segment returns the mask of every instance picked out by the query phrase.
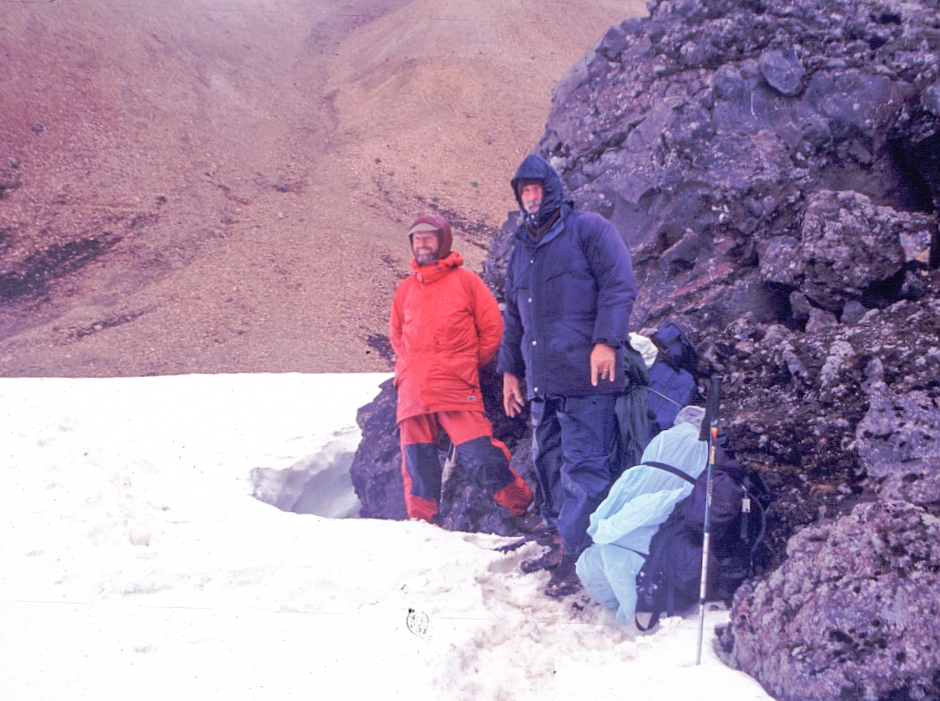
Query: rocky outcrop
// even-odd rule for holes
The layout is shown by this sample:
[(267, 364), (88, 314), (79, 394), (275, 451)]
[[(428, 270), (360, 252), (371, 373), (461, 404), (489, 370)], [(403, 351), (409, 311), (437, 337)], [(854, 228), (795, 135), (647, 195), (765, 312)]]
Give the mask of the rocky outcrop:
[[(857, 192), (837, 192), (821, 190), (809, 194), (798, 238), (787, 235), (776, 236), (758, 246), (759, 277), (763, 284), (792, 290), (789, 300), (794, 321), (808, 321), (808, 316), (802, 310), (821, 309), (841, 318), (847, 305), (851, 305), (849, 313), (868, 302), (876, 303), (883, 281), (894, 281), (896, 297), (922, 297), (924, 290), (916, 275), (906, 269), (907, 264), (913, 263), (928, 250), (931, 232), (937, 227), (934, 217), (914, 212), (899, 211), (891, 207), (875, 207), (869, 198)], [(903, 271), (903, 278), (895, 279)]]
[(360, 516), (364, 518), (378, 518), (403, 520), (407, 517), (405, 508), (401, 467), (401, 454), (396, 420), (397, 394), (391, 379), (381, 384), (378, 396), (369, 404), (360, 408), (357, 414), (357, 422), (363, 436), (350, 468), (351, 480), (361, 504)]
[[(940, 288), (937, 207), (940, 202), (940, 14), (936, 3), (679, 0), (650, 3), (650, 17), (629, 20), (611, 29), (558, 86), (540, 150), (557, 167), (578, 206), (597, 211), (616, 223), (630, 244), (640, 290), (633, 327), (650, 332), (669, 320), (680, 320), (701, 348), (701, 373), (723, 375), (722, 421), (743, 460), (763, 468), (776, 490), (769, 539), (780, 562), (787, 537), (824, 511), (847, 513), (869, 485), (885, 482), (871, 460), (863, 459), (856, 429), (870, 411), (869, 384), (878, 381), (898, 396), (920, 391), (934, 404), (940, 394)], [(493, 289), (501, 289), (509, 226), (491, 244), (485, 275)], [(940, 457), (940, 447), (923, 445), (922, 466)]]
[(838, 699), (940, 699), (940, 521), (917, 507), (900, 502), (877, 501), (858, 505), (848, 517), (804, 529), (788, 542), (786, 563), (762, 582), (743, 585), (736, 595), (731, 624), (720, 633), (722, 654), (728, 663), (753, 675), (773, 697), (782, 701), (824, 701)]
[[(639, 289), (633, 329), (649, 332), (669, 321), (680, 321), (700, 348), (700, 376), (723, 375), (720, 421), (743, 463), (760, 470), (776, 496), (767, 513), (772, 576), (735, 597), (727, 641), (729, 657), (783, 698), (937, 698), (937, 632), (907, 604), (936, 583), (936, 516), (940, 508), (940, 272), (940, 3), (845, 0), (653, 0), (649, 17), (628, 20), (610, 30), (558, 86), (539, 151), (552, 161), (578, 206), (599, 212), (618, 226), (630, 245)], [(491, 242), (483, 276), (497, 293), (502, 289), (511, 222)], [(798, 668), (819, 678), (818, 696), (802, 696), (781, 686)], [(859, 588), (834, 585), (836, 572), (857, 573)], [(758, 655), (762, 634), (780, 639)], [(799, 611), (787, 600), (799, 590)], [(826, 624), (812, 631), (813, 616)]]
[(914, 504), (929, 505), (940, 503), (940, 461), (936, 444), (940, 437), (940, 410), (937, 399), (920, 390), (901, 395), (895, 394), (880, 381), (869, 388), (869, 411), (858, 426), (856, 446), (862, 468), (873, 491), (883, 498), (903, 500)]

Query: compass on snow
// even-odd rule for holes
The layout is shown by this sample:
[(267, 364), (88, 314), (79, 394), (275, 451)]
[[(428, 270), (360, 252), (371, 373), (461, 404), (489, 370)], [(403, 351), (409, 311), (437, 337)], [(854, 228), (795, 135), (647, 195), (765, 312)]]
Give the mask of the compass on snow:
[(409, 607), (406, 619), (406, 624), (410, 632), (420, 637), (426, 637), (429, 626), (429, 619), (426, 613)]

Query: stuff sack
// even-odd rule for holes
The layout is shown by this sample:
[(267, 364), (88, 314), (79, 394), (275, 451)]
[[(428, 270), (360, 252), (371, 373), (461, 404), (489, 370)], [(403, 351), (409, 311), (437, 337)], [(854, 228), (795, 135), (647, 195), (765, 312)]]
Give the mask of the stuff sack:
[(650, 440), (661, 432), (672, 427), (676, 416), (682, 408), (697, 401), (699, 397), (698, 387), (694, 378), (687, 370), (674, 368), (662, 361), (657, 360), (648, 371), (649, 379), (647, 390), (647, 405), (649, 430), (647, 441)]
[(697, 372), (699, 356), (696, 347), (691, 341), (688, 334), (683, 327), (674, 322), (670, 322), (657, 331), (650, 339), (659, 351), (657, 359), (662, 361), (677, 369), (684, 369), (693, 374)]
[(660, 432), (671, 427), (678, 412), (684, 407), (699, 400), (698, 388), (695, 380), (699, 358), (697, 350), (684, 329), (672, 321), (659, 329), (650, 339), (658, 350), (656, 360), (649, 369), (648, 404), (650, 430), (648, 441)]
[[(707, 600), (722, 600), (728, 604), (742, 581), (758, 573), (757, 552), (762, 543), (766, 525), (764, 510), (769, 500), (770, 492), (759, 473), (742, 467), (730, 453), (719, 446), (716, 450), (716, 463), (713, 469), (713, 488), (710, 525), (711, 539)], [(671, 615), (699, 603), (708, 470), (703, 470), (696, 480), (682, 471), (664, 463), (648, 462), (644, 464), (671, 472), (694, 484), (692, 493), (679, 503), (651, 540), (648, 556), (637, 577), (637, 611), (649, 612), (651, 616), (645, 628), (637, 619), (637, 626), (644, 631), (656, 624), (662, 614)]]

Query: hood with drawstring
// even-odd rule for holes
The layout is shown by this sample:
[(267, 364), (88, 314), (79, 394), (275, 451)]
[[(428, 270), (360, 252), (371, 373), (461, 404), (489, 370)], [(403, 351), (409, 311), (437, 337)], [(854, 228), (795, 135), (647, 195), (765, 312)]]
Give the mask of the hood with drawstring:
[[(531, 154), (523, 160), (511, 181), (514, 194), (522, 212), (523, 222), (528, 230), (537, 237), (544, 233), (551, 225), (565, 202), (564, 186), (558, 174), (545, 158), (537, 154)], [(539, 181), (543, 190), (542, 200), (538, 211), (530, 214), (526, 212), (520, 197), (522, 186), (530, 181)]]
[(413, 234), (418, 231), (436, 231), (439, 247), (437, 256), (439, 260), (445, 259), (451, 252), (453, 238), (451, 226), (447, 220), (443, 217), (438, 215), (429, 214), (423, 215), (416, 219), (409, 228), (408, 235), (413, 250)]

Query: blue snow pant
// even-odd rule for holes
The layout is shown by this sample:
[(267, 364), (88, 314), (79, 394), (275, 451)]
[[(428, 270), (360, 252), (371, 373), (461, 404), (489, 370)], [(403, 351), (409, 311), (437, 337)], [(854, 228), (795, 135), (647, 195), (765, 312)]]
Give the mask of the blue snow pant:
[(590, 516), (607, 495), (612, 483), (620, 475), (615, 473), (612, 451), (616, 429), (615, 394), (537, 398), (530, 403), (533, 426), (533, 457), (542, 497), (542, 515), (548, 525), (560, 534), (566, 553), (578, 555), (593, 543), (587, 533)]

